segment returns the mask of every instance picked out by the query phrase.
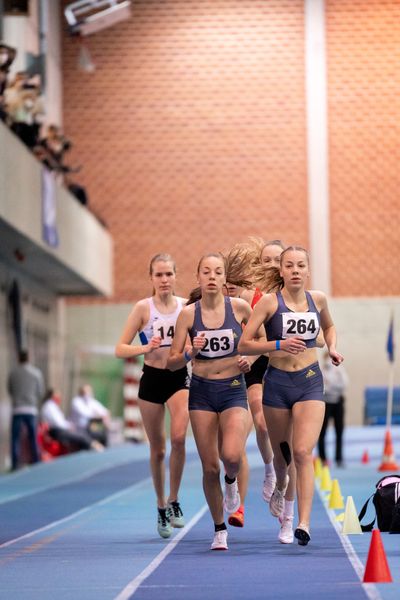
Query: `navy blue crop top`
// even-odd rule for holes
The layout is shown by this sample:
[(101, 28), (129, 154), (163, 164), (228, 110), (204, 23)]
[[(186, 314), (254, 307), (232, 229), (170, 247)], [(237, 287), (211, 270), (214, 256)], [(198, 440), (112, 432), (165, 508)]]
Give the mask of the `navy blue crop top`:
[(197, 335), (204, 332), (206, 339), (205, 347), (195, 356), (196, 360), (204, 360), (220, 358), (224, 358), (230, 356), (234, 356), (238, 354), (237, 346), (242, 333), (242, 326), (236, 319), (233, 311), (231, 302), (229, 297), (225, 297), (225, 316), (224, 321), (221, 327), (217, 329), (210, 329), (205, 326), (202, 320), (200, 300), (195, 302), (195, 311), (193, 324), (189, 332), (191, 340)]
[(305, 342), (308, 349), (316, 346), (316, 341), (320, 328), (320, 314), (309, 292), (305, 292), (308, 304), (308, 312), (296, 312), (289, 309), (286, 305), (280, 291), (276, 293), (278, 303), (278, 307), (274, 314), (268, 321), (264, 322), (268, 341), (281, 340), (296, 336), (302, 338)]

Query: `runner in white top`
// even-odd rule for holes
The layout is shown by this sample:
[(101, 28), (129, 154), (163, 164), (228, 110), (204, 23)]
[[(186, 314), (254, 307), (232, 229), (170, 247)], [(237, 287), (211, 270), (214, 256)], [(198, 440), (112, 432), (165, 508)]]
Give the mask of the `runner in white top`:
[[(116, 357), (127, 358), (144, 355), (144, 366), (139, 388), (139, 405), (145, 430), (150, 444), (150, 461), (152, 476), (158, 504), (158, 534), (165, 539), (171, 536), (172, 527), (183, 527), (185, 523), (178, 496), (185, 460), (185, 440), (188, 423), (188, 392), (189, 380), (186, 366), (174, 372), (167, 369), (167, 361), (175, 329), (176, 320), (186, 300), (173, 294), (176, 281), (176, 265), (169, 254), (158, 254), (151, 259), (149, 272), (153, 288), (153, 296), (137, 302), (130, 313), (121, 336), (116, 346)], [(170, 431), (171, 451), (169, 463), (170, 477), (170, 491), (167, 501), (165, 494), (165, 455), (166, 449), (165, 404), (170, 412)], [(138, 333), (142, 344), (132, 343)]]

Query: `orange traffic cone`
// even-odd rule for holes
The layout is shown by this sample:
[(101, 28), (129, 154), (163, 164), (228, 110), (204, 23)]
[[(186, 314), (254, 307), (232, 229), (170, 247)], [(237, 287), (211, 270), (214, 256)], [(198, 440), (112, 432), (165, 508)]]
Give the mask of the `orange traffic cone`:
[(363, 581), (365, 583), (381, 583), (392, 582), (392, 577), (389, 568), (379, 529), (375, 529), (372, 531), (372, 535)]
[(393, 450), (391, 434), (390, 430), (388, 429), (385, 434), (385, 441), (382, 462), (378, 470), (381, 471), (395, 471), (400, 470), (396, 462)]
[(361, 461), (362, 464), (368, 464), (370, 461), (369, 454), (368, 450), (365, 450), (362, 456)]

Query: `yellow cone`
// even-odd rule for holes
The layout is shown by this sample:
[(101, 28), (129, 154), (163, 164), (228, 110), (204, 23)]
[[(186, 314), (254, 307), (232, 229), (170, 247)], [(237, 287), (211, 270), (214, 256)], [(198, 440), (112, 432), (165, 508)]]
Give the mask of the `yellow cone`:
[(332, 482), (330, 473), (329, 468), (328, 466), (324, 466), (322, 469), (321, 483), (320, 487), (321, 491), (327, 491), (327, 492), (331, 491), (332, 487)]
[(329, 500), (329, 508), (332, 509), (340, 509), (344, 508), (344, 505), (338, 480), (334, 479), (332, 484), (332, 488)]
[(320, 480), (322, 475), (322, 462), (320, 458), (321, 457), (317, 457), (314, 462), (314, 474), (316, 479)]
[(361, 528), (356, 509), (352, 496), (348, 496), (347, 498), (343, 524), (342, 531), (343, 534), (361, 534), (363, 533)]
[(342, 522), (344, 519), (345, 513), (343, 512), (341, 513), (340, 513), (335, 517), (335, 521)]

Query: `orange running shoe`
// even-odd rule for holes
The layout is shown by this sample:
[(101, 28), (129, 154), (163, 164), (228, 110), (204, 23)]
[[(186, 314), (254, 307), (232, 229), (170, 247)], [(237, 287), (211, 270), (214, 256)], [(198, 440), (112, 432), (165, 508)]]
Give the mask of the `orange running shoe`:
[(240, 505), (239, 509), (235, 512), (230, 515), (228, 519), (228, 523), (232, 526), (237, 527), (243, 527), (244, 525), (244, 505)]

